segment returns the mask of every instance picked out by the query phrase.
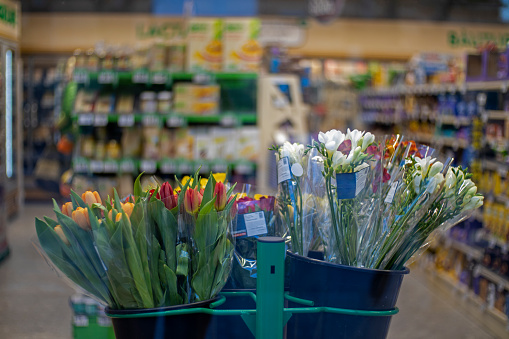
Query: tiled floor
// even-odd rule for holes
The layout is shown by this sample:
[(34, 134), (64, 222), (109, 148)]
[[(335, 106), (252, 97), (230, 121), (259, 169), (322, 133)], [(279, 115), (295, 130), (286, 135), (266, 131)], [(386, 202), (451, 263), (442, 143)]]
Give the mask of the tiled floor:
[[(51, 215), (51, 205), (28, 205), (20, 216), (10, 224), (8, 235), (12, 255), (0, 265), (0, 339), (71, 339), (71, 318), (68, 297), (74, 292), (51, 269), (30, 243), (35, 235), (34, 216)], [(481, 339), (495, 338), (477, 321), (468, 317), (453, 305), (453, 296), (433, 289), (427, 284), (423, 273), (416, 271), (405, 277), (398, 303), (401, 312), (393, 318), (389, 335), (389, 339), (418, 339), (422, 338), (445, 339)]]

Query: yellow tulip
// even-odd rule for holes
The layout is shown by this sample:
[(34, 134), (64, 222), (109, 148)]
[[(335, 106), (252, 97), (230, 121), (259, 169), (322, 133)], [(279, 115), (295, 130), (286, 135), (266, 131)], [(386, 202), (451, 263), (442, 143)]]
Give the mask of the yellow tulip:
[(134, 208), (134, 204), (130, 202), (126, 202), (126, 203), (121, 204), (123, 211), (128, 215), (126, 216), (130, 217), (132, 213)]
[(91, 227), (89, 219), (88, 210), (87, 208), (83, 208), (79, 207), (74, 211), (72, 213), (72, 218), (82, 229), (87, 230), (91, 230)]
[(206, 189), (205, 188), (208, 182), (208, 179), (206, 178), (202, 178), (200, 181), (200, 185), (202, 189)]
[(91, 192), (92, 191), (87, 191), (81, 195), (84, 202), (88, 204), (89, 207), (91, 207), (93, 203), (103, 204), (102, 203), (102, 201), (97, 191)]
[(240, 193), (236, 195), (236, 200), (238, 200), (242, 198), (247, 197), (247, 194), (245, 193)]
[(212, 174), (216, 182), (220, 182), (224, 183), (226, 179), (226, 173), (214, 173)]
[(66, 237), (60, 225), (56, 225), (54, 229), (54, 230), (65, 244), (69, 246), (70, 244), (70, 243)]
[(189, 176), (184, 176), (181, 180), (182, 187), (183, 185), (184, 187), (189, 180), (189, 185), (190, 187), (193, 183), (193, 178), (192, 178)]
[(72, 202), (68, 202), (62, 205), (62, 213), (67, 216), (70, 217), (72, 216), (73, 208)]
[(122, 213), (117, 213), (115, 220), (117, 222), (119, 222), (122, 218)]
[(266, 198), (270, 197), (268, 195), (256, 194), (254, 196), (255, 201), (256, 200), (260, 200), (262, 198)]

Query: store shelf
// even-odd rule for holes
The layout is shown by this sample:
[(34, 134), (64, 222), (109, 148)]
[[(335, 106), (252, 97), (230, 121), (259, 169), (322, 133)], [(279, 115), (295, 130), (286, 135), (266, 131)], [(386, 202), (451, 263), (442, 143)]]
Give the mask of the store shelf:
[(252, 80), (257, 79), (258, 73), (232, 73), (228, 72), (206, 73), (183, 72), (153, 71), (142, 70), (126, 71), (121, 71), (107, 70), (96, 72), (86, 70), (76, 69), (73, 75), (73, 80), (78, 83), (85, 83), (96, 82), (102, 84), (116, 84), (120, 82), (126, 82), (152, 84), (166, 84), (181, 80), (191, 80), (197, 82), (207, 82), (213, 80)]
[(483, 257), (483, 251), (480, 249), (459, 241), (452, 239), (449, 238), (445, 241), (450, 244), (450, 247), (465, 254), (466, 256), (471, 258), (477, 261), (480, 261)]
[(470, 117), (460, 117), (448, 115), (438, 115), (438, 116), (435, 122), (438, 124), (446, 125), (463, 126), (470, 126), (472, 122)]
[(104, 126), (110, 123), (115, 123), (122, 127), (129, 127), (139, 123), (145, 126), (161, 126), (164, 124), (169, 127), (177, 127), (189, 125), (211, 124), (225, 126), (254, 125), (257, 121), (257, 117), (256, 113), (243, 113), (225, 112), (218, 115), (185, 115), (176, 113), (164, 114), (133, 114), (111, 113), (106, 114), (96, 113), (75, 113), (72, 118), (79, 126)]
[(96, 160), (78, 157), (73, 160), (73, 168), (76, 173), (101, 174), (133, 173), (144, 172), (149, 175), (158, 171), (163, 174), (191, 174), (200, 168), (200, 173), (219, 172), (226, 172), (229, 168), (239, 174), (253, 174), (256, 170), (257, 166), (255, 162), (247, 160), (228, 161), (218, 160), (211, 161), (207, 160), (196, 160), (174, 159), (157, 160), (137, 159), (105, 160)]
[(486, 113), (487, 118), (490, 120), (506, 120), (509, 116), (509, 112), (498, 110), (487, 110)]
[(481, 265), (478, 265), (476, 268), (478, 274), (482, 276), (496, 284), (498, 288), (503, 288), (508, 291), (509, 291), (509, 280), (506, 278), (500, 275)]
[(413, 139), (418, 142), (430, 145), (434, 145), (450, 147), (455, 148), (461, 148), (463, 149), (469, 147), (468, 141), (452, 137), (436, 136), (437, 135), (418, 133), (413, 134)]

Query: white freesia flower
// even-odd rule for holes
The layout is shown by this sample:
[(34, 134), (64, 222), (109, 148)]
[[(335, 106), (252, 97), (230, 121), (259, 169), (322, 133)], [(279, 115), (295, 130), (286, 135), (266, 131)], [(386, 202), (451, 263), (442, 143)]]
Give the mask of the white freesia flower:
[(355, 128), (352, 132), (349, 128), (347, 131), (346, 138), (347, 140), (351, 140), (352, 148), (352, 149), (358, 146), (359, 146), (359, 142), (360, 142), (365, 132), (364, 131), (360, 131), (356, 129)]
[(428, 177), (433, 177), (441, 171), (442, 171), (443, 167), (443, 165), (441, 162), (437, 161), (436, 161), (431, 167), (429, 170)]
[(362, 151), (364, 151), (374, 142), (375, 138), (375, 137), (372, 133), (368, 132), (364, 135), (362, 142)]
[(319, 163), (324, 163), (324, 161), (322, 157), (318, 155), (316, 157), (315, 155), (312, 159), (312, 161)]
[(461, 187), (460, 191), (469, 190), (474, 187), (475, 187), (475, 183), (471, 180), (469, 179), (465, 179), (467, 180), (464, 180), (461, 186)]
[(286, 141), (281, 148), (281, 157), (287, 157), (289, 158), (291, 163), (300, 163), (302, 162), (302, 158), (304, 154), (304, 145), (296, 143), (292, 144)]
[(355, 162), (359, 156), (361, 152), (361, 148), (360, 146), (356, 146), (354, 150), (353, 147), (349, 154), (347, 158), (348, 163)]
[(324, 144), (326, 149), (330, 152), (332, 152), (337, 151), (337, 150), (339, 146), (345, 139), (345, 134), (340, 131), (333, 129), (324, 133), (323, 132), (319, 132), (318, 139), (320, 142)]
[(346, 163), (346, 160), (347, 156), (341, 152), (340, 151), (336, 151), (333, 155), (332, 160), (332, 165), (335, 170), (339, 169), (338, 168)]
[(450, 167), (447, 172), (446, 177), (446, 181), (445, 185), (448, 190), (455, 186), (456, 181), (456, 177), (453, 171), (452, 172), (452, 167)]
[(422, 177), (420, 173), (419, 173), (415, 175), (412, 182), (415, 193), (420, 193), (420, 186), (422, 179)]
[(444, 181), (445, 180), (443, 175), (440, 173), (436, 173), (430, 180), (426, 189), (427, 192), (430, 193), (436, 193), (437, 190), (439, 190), (441, 185)]
[(475, 196), (471, 198), (469, 202), (464, 205), (462, 209), (462, 212), (472, 210), (477, 208), (483, 205), (483, 201), (484, 197), (482, 196)]

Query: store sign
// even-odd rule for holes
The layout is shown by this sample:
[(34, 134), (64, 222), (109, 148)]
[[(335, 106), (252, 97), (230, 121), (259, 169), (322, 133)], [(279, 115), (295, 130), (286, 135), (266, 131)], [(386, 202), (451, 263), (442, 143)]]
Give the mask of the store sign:
[(268, 21), (263, 20), (262, 23), (260, 33), (259, 40), (262, 45), (278, 45), (288, 47), (298, 47), (304, 44), (305, 40), (305, 26), (301, 23), (280, 22)]
[(322, 23), (330, 22), (339, 15), (344, 6), (345, 2), (344, 0), (309, 0), (308, 5), (308, 11), (310, 16), (314, 18), (318, 21)]
[(0, 35), (16, 40), (18, 39), (19, 35), (20, 11), (19, 3), (6, 0), (0, 0)]
[(166, 40), (174, 38), (181, 37), (184, 35), (184, 28), (183, 23), (179, 22), (163, 22), (165, 23), (147, 24), (140, 24), (136, 26), (136, 38), (140, 40), (152, 39), (156, 39), (158, 38)]
[(494, 42), (499, 48), (504, 49), (506, 48), (509, 41), (509, 31), (505, 32), (476, 31), (470, 30), (451, 30), (447, 32), (447, 42), (451, 47), (462, 48), (467, 47), (476, 48), (485, 44), (488, 42)]

